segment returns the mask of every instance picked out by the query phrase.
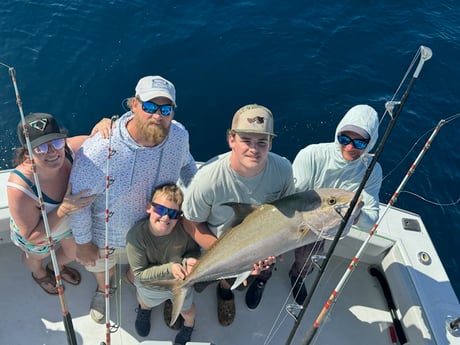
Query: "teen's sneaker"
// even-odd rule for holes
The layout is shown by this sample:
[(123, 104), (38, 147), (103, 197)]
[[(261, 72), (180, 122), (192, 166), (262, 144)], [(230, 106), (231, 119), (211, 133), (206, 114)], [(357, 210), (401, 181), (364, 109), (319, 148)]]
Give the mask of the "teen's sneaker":
[(147, 310), (141, 309), (141, 308), (140, 304), (136, 310), (137, 312), (137, 316), (135, 322), (135, 328), (139, 336), (144, 337), (145, 337), (149, 334), (151, 326), (150, 321), (151, 313), (151, 309)]
[(247, 305), (249, 309), (256, 309), (259, 304), (261, 300), (266, 283), (266, 282), (258, 278), (256, 278), (252, 283), (249, 288), (247, 292), (245, 297), (246, 305)]
[(191, 340), (191, 335), (193, 331), (194, 328), (192, 327), (182, 326), (181, 330), (180, 330), (176, 336), (174, 341), (174, 345), (184, 345)]
[(93, 320), (98, 323), (104, 323), (105, 317), (105, 293), (97, 290), (91, 301), (90, 308), (90, 315)]

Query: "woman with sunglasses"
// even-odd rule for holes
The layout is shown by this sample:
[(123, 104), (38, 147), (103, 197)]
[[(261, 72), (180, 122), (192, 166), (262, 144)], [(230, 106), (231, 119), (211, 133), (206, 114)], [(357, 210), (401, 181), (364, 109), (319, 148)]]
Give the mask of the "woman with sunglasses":
[[(184, 280), (200, 254), (200, 248), (184, 230), (181, 217), (181, 206), (183, 199), (183, 195), (180, 189), (174, 184), (166, 184), (155, 189), (151, 201), (146, 208), (148, 218), (134, 225), (127, 234), (127, 241), (126, 250), (129, 263), (135, 276), (135, 284), (137, 288), (137, 299), (139, 304), (135, 324), (135, 329), (140, 336), (145, 337), (150, 333), (150, 317), (152, 308), (165, 302), (165, 319), (168, 325), (171, 318), (171, 306), (172, 292), (144, 284), (157, 280), (176, 279)], [(195, 315), (195, 306), (193, 302), (193, 292), (191, 288), (187, 293), (181, 313), (181, 317), (171, 328), (180, 330), (176, 336), (174, 343), (183, 345), (190, 340), (194, 325)]]
[[(54, 241), (59, 244), (56, 255), (62, 279), (71, 284), (76, 285), (80, 283), (81, 277), (79, 272), (66, 264), (75, 260), (76, 245), (73, 239), (69, 220), (67, 216), (71, 213), (90, 204), (94, 197), (83, 197), (83, 193), (71, 195), (68, 183), (74, 155), (88, 135), (69, 138), (62, 132), (53, 116), (45, 113), (32, 113), (25, 117), (25, 124), (32, 149), (32, 155), (38, 177), (51, 234)], [(43, 260), (48, 257), (50, 252), (38, 197), (37, 188), (34, 178), (32, 161), (28, 151), (22, 121), (17, 126), (17, 132), (21, 147), (17, 148), (14, 162), (16, 166), (10, 174), (7, 185), (8, 204), (10, 213), (11, 240), (23, 250), (23, 262), (30, 271), (35, 282), (48, 294), (58, 294), (53, 268), (50, 262), (44, 267)], [(108, 135), (108, 128), (110, 120), (104, 119), (93, 128), (93, 132), (101, 131), (103, 135)]]
[[(351, 191), (357, 190), (372, 159), (370, 151), (377, 142), (379, 121), (376, 110), (367, 105), (356, 105), (347, 112), (339, 123), (336, 129), (334, 142), (310, 145), (301, 150), (297, 155), (293, 163), (293, 171), (296, 189), (298, 191), (319, 188), (339, 188)], [(323, 253), (324, 239), (318, 243), (314, 243), (295, 249), (295, 261), (291, 268), (289, 275), (293, 289), (293, 296), (298, 304), (302, 304), (308, 295), (303, 282), (306, 275), (312, 271), (313, 267), (311, 259), (312, 255)], [(364, 205), (355, 225), (368, 232), (378, 219), (379, 213), (379, 195), (382, 179), (382, 169), (378, 162), (374, 167), (370, 176), (361, 194)]]

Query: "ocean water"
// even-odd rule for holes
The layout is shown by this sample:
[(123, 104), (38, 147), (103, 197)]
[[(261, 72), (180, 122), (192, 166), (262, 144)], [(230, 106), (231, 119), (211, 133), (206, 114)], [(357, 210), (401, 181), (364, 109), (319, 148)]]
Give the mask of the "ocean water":
[[(190, 133), (192, 153), (197, 160), (205, 160), (228, 149), (225, 134), (235, 110), (247, 103), (261, 103), (273, 110), (277, 135), (272, 150), (293, 160), (298, 150), (309, 144), (333, 140), (334, 128), (347, 109), (356, 104), (367, 103), (383, 115), (386, 102), (393, 97), (420, 45), (431, 47), (434, 56), (424, 66), (385, 145), (380, 160), (385, 176), (381, 192), (381, 201), (388, 202), (437, 122), (460, 112), (459, 90), (460, 32), (460, 4), (453, 0), (429, 0), (369, 3), (361, 0), (329, 1), (240, 1), (224, 2), (207, 0), (185, 1), (93, 1), (71, 0), (58, 2), (46, 0), (34, 1), (4, 0), (0, 9), (0, 62), (16, 69), (19, 90), (25, 113), (40, 111), (54, 114), (71, 135), (86, 134), (100, 118), (123, 113), (122, 100), (133, 95), (137, 80), (146, 75), (159, 74), (171, 80), (177, 88), (177, 119), (187, 127)], [(453, 120), (444, 125), (394, 206), (421, 214), (457, 293), (460, 297), (460, 209), (457, 201), (460, 196), (459, 120)], [(17, 145), (16, 125), (20, 118), (8, 69), (0, 65), (0, 168), (11, 168), (12, 148)], [(381, 136), (389, 122), (384, 120), (380, 132)]]

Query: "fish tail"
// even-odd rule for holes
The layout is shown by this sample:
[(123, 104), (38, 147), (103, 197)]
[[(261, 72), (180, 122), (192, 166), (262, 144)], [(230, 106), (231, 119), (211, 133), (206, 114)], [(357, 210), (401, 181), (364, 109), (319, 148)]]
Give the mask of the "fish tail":
[(171, 291), (173, 295), (172, 300), (173, 305), (170, 325), (173, 325), (177, 319), (182, 309), (189, 287), (184, 286), (185, 282), (180, 280), (174, 279), (168, 280), (157, 280), (146, 283), (143, 285), (158, 288)]
[(170, 326), (174, 324), (178, 317), (182, 309), (189, 288), (184, 286), (180, 281), (176, 281), (179, 283), (175, 285), (172, 291), (173, 293), (173, 299), (172, 303), (173, 305)]

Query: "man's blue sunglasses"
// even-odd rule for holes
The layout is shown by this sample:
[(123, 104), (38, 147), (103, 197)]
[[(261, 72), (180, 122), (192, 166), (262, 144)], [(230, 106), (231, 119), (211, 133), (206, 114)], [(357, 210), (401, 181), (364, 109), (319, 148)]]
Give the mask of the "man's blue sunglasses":
[(63, 139), (55, 139), (51, 141), (44, 143), (38, 146), (33, 149), (36, 154), (43, 155), (47, 154), (49, 150), (49, 145), (52, 145), (55, 150), (59, 150), (63, 148), (65, 145), (65, 139), (61, 138)]
[(150, 101), (141, 101), (142, 105), (142, 109), (146, 112), (150, 114), (155, 114), (160, 108), (160, 114), (164, 116), (168, 116), (172, 113), (174, 109), (174, 105), (169, 104), (161, 105), (155, 103)]
[(179, 218), (179, 217), (182, 213), (181, 211), (176, 209), (172, 209), (156, 203), (155, 202), (151, 202), (151, 204), (155, 213), (156, 213), (162, 217), (167, 214), (171, 220), (174, 220)]
[(337, 136), (338, 143), (345, 146), (351, 143), (352, 143), (353, 147), (359, 150), (362, 150), (366, 148), (369, 142), (369, 140), (365, 139), (352, 139), (348, 136), (343, 134)]

